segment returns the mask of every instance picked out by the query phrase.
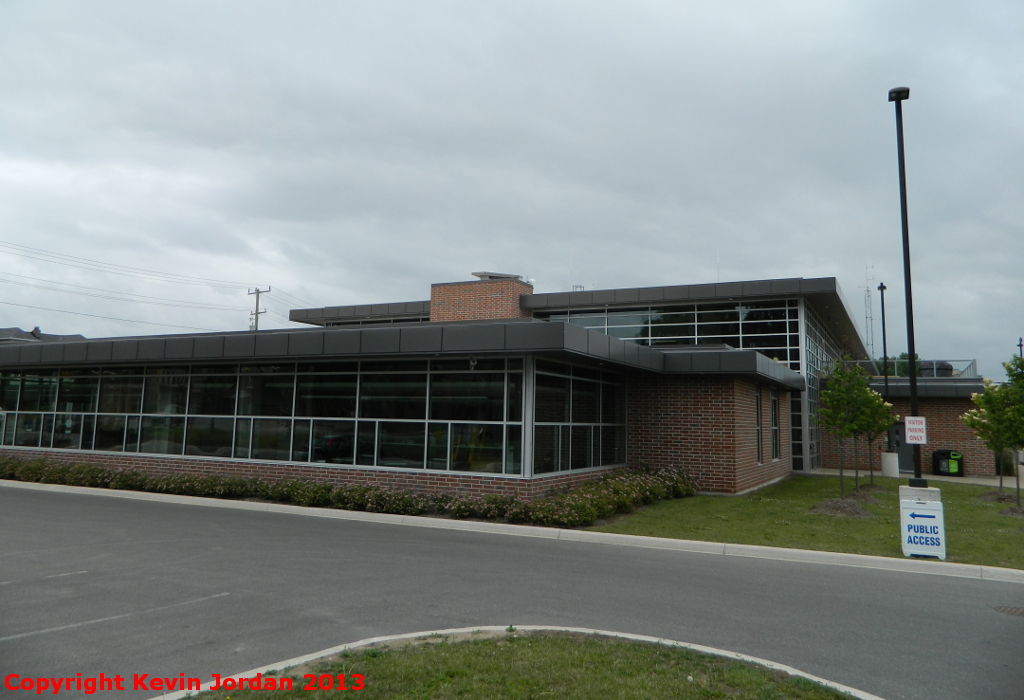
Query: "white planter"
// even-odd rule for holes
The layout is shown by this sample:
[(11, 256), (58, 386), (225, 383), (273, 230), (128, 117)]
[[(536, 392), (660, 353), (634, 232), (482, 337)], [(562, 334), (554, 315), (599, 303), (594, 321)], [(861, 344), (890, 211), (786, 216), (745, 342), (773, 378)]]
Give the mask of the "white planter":
[(881, 468), (882, 476), (886, 477), (897, 478), (899, 477), (899, 459), (897, 453), (882, 452), (881, 455)]

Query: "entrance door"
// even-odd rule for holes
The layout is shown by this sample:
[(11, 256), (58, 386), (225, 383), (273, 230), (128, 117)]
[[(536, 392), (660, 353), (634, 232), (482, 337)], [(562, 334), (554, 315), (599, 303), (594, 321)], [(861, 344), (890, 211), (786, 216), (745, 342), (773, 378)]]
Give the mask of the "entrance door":
[(914, 471), (913, 454), (914, 446), (905, 442), (905, 422), (898, 422), (893, 425), (889, 432), (889, 445), (898, 455), (899, 471), (913, 473)]

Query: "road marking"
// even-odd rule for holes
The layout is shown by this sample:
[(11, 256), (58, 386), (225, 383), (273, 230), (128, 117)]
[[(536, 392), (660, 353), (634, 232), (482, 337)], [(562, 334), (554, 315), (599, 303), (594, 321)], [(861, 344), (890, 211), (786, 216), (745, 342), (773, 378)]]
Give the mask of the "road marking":
[[(857, 700), (885, 700), (879, 696), (816, 676), (783, 664), (727, 650), (684, 642), (649, 636), (585, 628), (532, 625), (515, 626), (517, 632), (538, 631), (552, 631), (609, 637), (681, 648), (704, 654), (727, 658), (764, 667), (806, 679), (851, 696)], [(236, 674), (226, 678), (250, 678), (273, 671), (280, 671), (343, 652), (374, 645), (396, 641), (408, 641), (437, 636), (459, 636), (485, 633), (492, 638), (509, 632), (506, 626), (481, 626), (374, 637), (334, 647)], [(178, 691), (154, 697), (150, 700), (180, 700), (194, 695), (197, 691)], [(201, 691), (211, 690), (213, 685), (212, 681), (201, 686)]]
[(214, 595), (135, 612), (113, 616), (45, 629), (0, 638), (0, 642), (4, 642), (47, 633), (61, 631), (99, 623), (122, 619), (134, 616), (155, 612), (223, 597), (230, 595), (229, 591)]
[(78, 571), (44, 576), (38, 578), (24, 579), (0, 582), (0, 586), (8, 585), (18, 583), (30, 583), (38, 581), (82, 574), (90, 573), (87, 571)]

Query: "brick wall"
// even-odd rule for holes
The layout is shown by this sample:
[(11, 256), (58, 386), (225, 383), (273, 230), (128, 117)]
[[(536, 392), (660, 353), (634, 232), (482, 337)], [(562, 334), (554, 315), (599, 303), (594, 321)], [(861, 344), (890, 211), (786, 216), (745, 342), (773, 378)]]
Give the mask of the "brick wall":
[[(955, 450), (964, 454), (964, 476), (995, 476), (994, 454), (962, 423), (961, 416), (975, 406), (969, 398), (919, 398), (919, 414), (927, 418), (928, 444), (921, 447), (922, 475), (931, 474), (932, 451), (943, 449)], [(823, 468), (839, 468), (839, 455), (837, 441), (827, 432), (822, 431), (821, 451)], [(844, 466), (851, 469), (858, 463), (861, 469), (868, 469), (868, 452), (865, 442), (861, 439), (859, 447), (860, 456), (855, 463), (851, 440), (846, 440)], [(909, 398), (896, 398), (891, 400), (894, 415), (905, 416), (910, 414)], [(879, 452), (885, 449), (885, 436), (877, 441), (870, 456), (871, 468), (880, 470)]]
[(792, 470), (788, 403), (789, 393), (779, 389), (780, 458), (772, 460), (770, 394), (767, 384), (762, 388), (762, 446), (764, 462), (757, 462), (756, 417), (757, 384), (744, 379), (703, 376), (635, 375), (630, 377), (627, 392), (627, 453), (630, 466), (646, 463), (655, 466), (682, 466), (688, 469), (703, 491), (734, 493), (745, 491), (784, 477)]
[[(880, 471), (881, 467), (881, 461), (880, 454), (886, 450), (886, 438), (883, 436), (876, 439), (870, 450), (865, 440), (861, 439), (857, 440), (855, 453), (854, 443), (852, 439), (845, 440), (842, 447), (842, 462), (844, 469), (850, 470), (854, 469)], [(838, 469), (840, 465), (840, 453), (838, 441), (827, 431), (822, 428), (819, 448), (822, 468), (833, 469)], [(930, 460), (930, 451), (926, 456)], [(929, 465), (926, 471), (931, 470)]]
[(255, 478), (270, 482), (293, 479), (323, 482), (336, 485), (357, 484), (406, 488), (418, 493), (453, 492), (468, 496), (501, 495), (517, 495), (529, 499), (538, 498), (554, 490), (567, 488), (605, 476), (611, 470), (559, 473), (527, 479), (489, 475), (479, 475), (431, 471), (399, 471), (274, 462), (127, 454), (48, 449), (35, 449), (0, 447), (0, 456), (11, 456), (28, 460), (43, 458), (55, 464), (89, 464), (111, 469), (129, 469), (153, 476), (177, 475), (216, 476)]
[(499, 279), (437, 284), (431, 285), (430, 314), (430, 321), (454, 321), (500, 319), (529, 317), (530, 313), (520, 308), (520, 295), (533, 294), (533, 287), (521, 281), (513, 279)]

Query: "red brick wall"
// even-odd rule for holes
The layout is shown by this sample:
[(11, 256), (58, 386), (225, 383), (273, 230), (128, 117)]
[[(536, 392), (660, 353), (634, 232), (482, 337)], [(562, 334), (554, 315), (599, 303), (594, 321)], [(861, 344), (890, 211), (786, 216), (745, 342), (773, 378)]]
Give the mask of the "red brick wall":
[(186, 474), (200, 476), (214, 475), (232, 477), (255, 478), (270, 482), (291, 479), (323, 482), (337, 485), (358, 484), (406, 488), (418, 493), (454, 492), (469, 496), (480, 496), (492, 494), (507, 495), (517, 494), (528, 499), (540, 497), (554, 490), (566, 488), (599, 478), (607, 474), (609, 470), (550, 474), (528, 479), (490, 475), (475, 475), (425, 470), (421, 471), (396, 471), (290, 463), (146, 455), (0, 447), (0, 455), (29, 459), (44, 458), (55, 464), (89, 464), (112, 469), (128, 469), (154, 476)]
[(435, 284), (431, 286), (430, 321), (452, 321), (518, 318), (530, 317), (530, 313), (520, 308), (520, 296), (533, 293), (533, 287), (521, 281), (512, 279), (483, 280), (454, 283)]
[(779, 407), (781, 457), (775, 461), (771, 457), (771, 420), (769, 387), (764, 384), (762, 392), (762, 434), (764, 463), (757, 463), (756, 418), (756, 384), (745, 379), (702, 376), (636, 375), (630, 377), (627, 392), (627, 456), (630, 465), (681, 466), (687, 468), (703, 491), (734, 493), (745, 491), (781, 478), (792, 471), (788, 402), (789, 393), (779, 389)]
[[(855, 454), (854, 443), (853, 439), (847, 439), (843, 444), (842, 463), (845, 469), (852, 470), (859, 465), (859, 470), (869, 470), (880, 471), (881, 465), (880, 453), (886, 450), (886, 439), (884, 435), (875, 440), (869, 455), (869, 449), (865, 440), (857, 439)], [(840, 464), (840, 454), (838, 442), (830, 433), (822, 429), (820, 433), (820, 455), (822, 468), (838, 469)], [(930, 459), (930, 451), (927, 458)]]
[[(921, 447), (922, 475), (931, 474), (932, 453), (936, 450), (945, 449), (955, 450), (964, 454), (964, 476), (995, 476), (994, 454), (962, 423), (961, 416), (976, 406), (968, 398), (919, 398), (919, 414), (927, 418), (928, 444)], [(822, 431), (821, 449), (822, 453), (822, 466), (828, 468), (839, 468), (839, 454), (836, 440), (826, 432)], [(902, 417), (910, 414), (909, 398), (891, 399), (893, 413)], [(885, 436), (875, 442), (875, 450), (871, 455), (871, 469), (880, 470), (880, 460), (877, 452), (885, 449)], [(852, 469), (855, 465), (852, 441), (846, 440), (844, 466)], [(869, 468), (866, 443), (861, 439), (859, 447), (860, 456), (856, 463), (863, 469)]]

